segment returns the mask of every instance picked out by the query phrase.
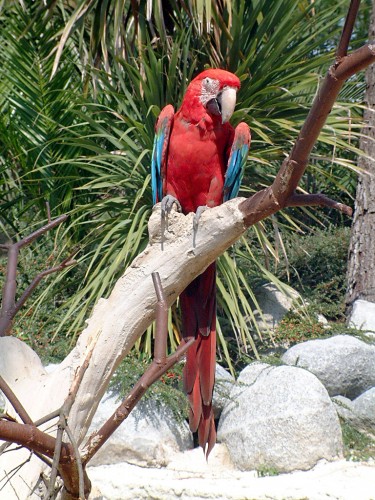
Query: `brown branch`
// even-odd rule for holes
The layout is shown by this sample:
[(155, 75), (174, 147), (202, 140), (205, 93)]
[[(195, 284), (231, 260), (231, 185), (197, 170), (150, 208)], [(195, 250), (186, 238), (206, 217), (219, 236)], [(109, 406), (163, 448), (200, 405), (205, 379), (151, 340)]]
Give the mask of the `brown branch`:
[(351, 0), (351, 1), (346, 18), (345, 23), (339, 44), (336, 53), (336, 60), (338, 60), (345, 56), (346, 56), (351, 37), (354, 25), (358, 12), (361, 0)]
[(323, 194), (320, 193), (316, 194), (295, 194), (290, 197), (287, 201), (286, 207), (317, 206), (328, 207), (336, 209), (349, 216), (352, 216), (353, 211), (351, 207), (331, 199)]
[[(52, 459), (53, 457), (56, 439), (55, 438), (37, 429), (34, 425), (22, 424), (15, 422), (0, 421), (0, 438), (23, 446), (31, 451), (37, 452)], [(60, 457), (60, 463), (71, 463), (72, 449), (70, 445), (63, 442)]]
[(17, 313), (22, 307), (39, 283), (43, 278), (53, 273), (59, 272), (68, 267), (76, 264), (76, 260), (72, 259), (70, 255), (69, 257), (63, 260), (60, 264), (56, 266), (43, 271), (33, 278), (32, 282), (30, 284), (25, 290), (19, 299), (16, 303), (12, 312), (12, 315), (10, 319), (12, 321)]
[(154, 359), (144, 374), (108, 420), (103, 425), (100, 429), (89, 436), (88, 440), (85, 445), (82, 460), (84, 467), (88, 462), (94, 456), (106, 441), (127, 417), (151, 385), (156, 381), (184, 356), (189, 347), (194, 343), (195, 339), (193, 338), (186, 342), (182, 341), (176, 351), (171, 355), (166, 358), (167, 336), (167, 327), (168, 309), (165, 296), (158, 273), (152, 273), (152, 276), (157, 297), (156, 316), (156, 324), (154, 354)]
[(27, 424), (34, 425), (32, 420), (19, 400), (2, 376), (0, 374), (0, 389), (4, 394), (11, 404), (21, 419), (23, 423)]
[[(346, 56), (347, 50), (360, 3), (360, 0), (352, 0), (348, 12), (336, 54), (336, 61), (329, 69), (314, 99), (312, 105), (290, 154), (283, 162), (272, 186), (257, 193), (240, 204), (240, 208), (244, 214), (245, 224), (249, 226), (269, 216), (282, 208), (289, 206), (293, 201), (297, 187), (306, 169), (309, 157), (329, 114), (335, 102), (339, 92), (346, 79), (375, 62), (375, 45), (368, 44)], [(341, 204), (331, 205), (341, 210), (343, 206)], [(348, 212), (345, 208), (344, 213)]]
[[(53, 498), (53, 494), (58, 471), (61, 475), (64, 483), (64, 488), (68, 491), (78, 491), (81, 498), (86, 498), (80, 494), (85, 490), (85, 486), (89, 488), (90, 482), (85, 471), (83, 469), (81, 460), (76, 443), (68, 427), (67, 421), (68, 417), (84, 375), (89, 365), (93, 351), (93, 345), (81, 366), (80, 366), (72, 383), (67, 397), (58, 413), (59, 417), (55, 448), (46, 498)], [(71, 458), (71, 463), (67, 466), (62, 466), (60, 459), (61, 455), (61, 451), (63, 444), (63, 436), (65, 430), (70, 440), (73, 454)], [(77, 486), (77, 478), (78, 480), (78, 489)]]
[[(42, 278), (46, 275), (59, 270), (59, 266), (46, 271), (37, 276), (23, 294), (16, 304), (16, 281), (17, 269), (19, 250), (23, 247), (32, 243), (35, 239), (63, 222), (67, 219), (67, 215), (64, 214), (49, 222), (34, 232), (15, 243), (7, 245), (8, 253), (8, 258), (6, 276), (5, 282), (3, 287), (2, 300), (2, 306), (0, 310), (0, 336), (5, 336), (10, 334), (13, 319), (15, 315), (35, 288)], [(63, 261), (64, 267), (71, 264), (66, 260)]]

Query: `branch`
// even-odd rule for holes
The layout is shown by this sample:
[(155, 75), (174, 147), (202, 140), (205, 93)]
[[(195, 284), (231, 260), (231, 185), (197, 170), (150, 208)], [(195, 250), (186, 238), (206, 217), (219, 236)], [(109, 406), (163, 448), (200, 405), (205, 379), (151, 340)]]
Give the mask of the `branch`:
[(21, 419), (23, 423), (27, 424), (34, 425), (32, 420), (17, 397), (0, 374), (0, 389), (4, 394), (11, 404)]
[[(321, 195), (302, 195), (294, 193), (306, 167), (309, 155), (345, 79), (375, 60), (374, 46), (367, 45), (336, 62), (328, 71), (294, 147), (289, 156), (283, 163), (273, 184), (248, 199), (236, 199), (202, 213), (194, 245), (193, 214), (184, 215), (174, 212), (169, 216), (168, 225), (161, 238), (160, 205), (155, 206), (149, 222), (149, 245), (133, 262), (116, 284), (108, 299), (99, 299), (85, 329), (78, 338), (76, 346), (54, 373), (38, 377), (33, 383), (33, 392), (29, 391), (30, 414), (36, 419), (47, 412), (62, 406), (76, 376), (76, 369), (92, 350), (92, 358), (77, 391), (69, 413), (69, 427), (78, 446), (82, 443), (98, 404), (106, 389), (113, 372), (154, 318), (157, 310), (171, 305), (186, 286), (245, 232), (247, 227), (287, 206), (320, 204), (337, 208), (345, 212), (348, 208)], [(96, 437), (102, 444), (103, 436), (113, 433), (113, 425), (118, 426), (151, 383), (180, 356), (188, 344), (183, 345), (175, 355), (163, 363), (165, 352), (162, 343), (156, 346), (154, 359), (148, 371), (114, 414), (111, 421), (90, 437), (84, 449), (83, 466), (89, 461), (96, 449), (94, 442)], [(17, 434), (20, 427), (26, 429), (28, 446), (52, 458), (55, 439), (32, 426), (0, 421), (0, 434), (8, 439)], [(71, 444), (62, 443), (59, 470), (62, 475), (78, 471), (76, 467), (72, 469), (70, 461), (74, 455)], [(154, 287), (151, 276), (157, 270), (160, 275), (164, 293), (160, 304), (160, 296), (156, 300)], [(33, 484), (40, 474), (40, 466), (38, 462), (39, 468), (35, 467), (22, 477), (29, 484)], [(17, 387), (27, 392), (31, 382), (15, 378), (11, 388), (18, 394)], [(351, 21), (346, 21), (340, 51), (346, 46), (347, 33), (351, 32)], [(9, 356), (9, 363), (15, 372), (21, 362)], [(4, 337), (0, 342), (0, 353), (7, 355), (6, 345)], [(11, 469), (12, 464), (6, 463), (3, 457), (1, 465), (5, 473)], [(34, 396), (41, 393), (44, 398)]]
[(19, 250), (23, 247), (32, 243), (35, 239), (63, 222), (67, 219), (67, 215), (62, 215), (53, 220), (50, 220), (50, 214), (49, 205), (47, 205), (48, 223), (29, 235), (17, 242), (12, 244), (3, 245), (2, 248), (7, 248), (8, 252), (8, 258), (6, 276), (2, 296), (2, 306), (0, 310), (0, 336), (9, 335), (13, 320), (15, 315), (38, 284), (43, 277), (47, 275), (60, 270), (75, 262), (69, 259), (65, 259), (59, 266), (47, 270), (39, 274), (25, 291), (17, 303), (15, 299), (16, 295), (16, 279)]
[[(256, 194), (242, 203), (240, 207), (244, 214), (246, 226), (250, 226), (283, 208), (291, 205), (297, 187), (306, 169), (311, 151), (323, 127), (341, 88), (346, 79), (375, 62), (375, 45), (368, 44), (350, 54), (343, 57), (330, 67), (325, 78), (322, 83), (290, 154), (284, 161), (272, 185)], [(348, 20), (345, 25), (341, 43), (340, 51), (344, 50), (347, 37), (352, 28), (352, 21)], [(338, 203), (330, 206), (341, 210), (342, 205)], [(351, 9), (355, 9), (356, 1), (352, 1)], [(350, 10), (347, 18), (353, 15)], [(306, 199), (307, 205), (310, 205), (310, 200)], [(301, 198), (299, 206), (303, 205)], [(346, 208), (345, 213), (349, 212)]]
[(309, 206), (317, 206), (328, 207), (336, 209), (340, 211), (350, 217), (353, 212), (352, 208), (346, 205), (331, 199), (324, 194), (318, 193), (320, 194), (292, 194), (287, 201), (286, 207)]
[(195, 339), (193, 338), (186, 342), (182, 341), (176, 351), (168, 357), (166, 356), (168, 329), (168, 308), (164, 291), (161, 282), (159, 274), (154, 272), (152, 276), (157, 298), (156, 313), (156, 329), (155, 334), (154, 357), (153, 361), (144, 374), (113, 414), (103, 425), (100, 429), (92, 434), (89, 438), (84, 448), (82, 464), (86, 465), (100, 449), (106, 441), (120, 425), (126, 419), (150, 386), (155, 382), (182, 358), (190, 346), (194, 343)]
[(336, 60), (340, 60), (342, 57), (346, 56), (352, 33), (355, 22), (358, 12), (361, 0), (351, 0), (351, 1), (346, 18), (343, 30), (339, 44), (336, 53)]

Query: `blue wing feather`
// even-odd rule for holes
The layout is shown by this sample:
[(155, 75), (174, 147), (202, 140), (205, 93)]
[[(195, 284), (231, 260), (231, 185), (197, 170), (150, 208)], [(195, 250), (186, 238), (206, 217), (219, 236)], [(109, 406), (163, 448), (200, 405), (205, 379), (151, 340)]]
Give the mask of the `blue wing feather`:
[(249, 126), (242, 121), (236, 128), (228, 163), (227, 171), (225, 175), (224, 190), (224, 202), (237, 196), (238, 194), (249, 149), (251, 137)]
[(151, 170), (151, 179), (153, 203), (154, 204), (162, 200), (163, 194), (163, 181), (166, 175), (167, 157), (169, 138), (173, 122), (174, 110), (172, 106), (168, 104), (161, 112), (157, 121), (155, 129), (155, 135), (152, 155)]

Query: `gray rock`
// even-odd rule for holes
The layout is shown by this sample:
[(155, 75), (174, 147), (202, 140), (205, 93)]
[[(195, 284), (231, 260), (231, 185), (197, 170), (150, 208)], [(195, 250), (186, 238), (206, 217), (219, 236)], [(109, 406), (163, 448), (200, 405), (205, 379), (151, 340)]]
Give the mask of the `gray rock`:
[(375, 386), (362, 394), (357, 398), (353, 402), (353, 409), (358, 419), (360, 425), (364, 430), (368, 430), (375, 433)]
[[(92, 466), (107, 464), (112, 464), (120, 462), (126, 462), (143, 466), (163, 466), (167, 465), (176, 452), (184, 451), (193, 447), (193, 439), (187, 423), (183, 420), (178, 421), (170, 408), (150, 400), (144, 400), (139, 403), (126, 419), (90, 462)], [(99, 428), (115, 411), (119, 404), (115, 397), (106, 394), (103, 398), (94, 417), (89, 433)]]
[(342, 456), (342, 443), (341, 430), (337, 414), (325, 388), (313, 374), (299, 368), (283, 366), (274, 367), (263, 363), (255, 363), (250, 365), (242, 372), (238, 383), (231, 392), (231, 400), (224, 409), (219, 422), (218, 440), (227, 446), (233, 463), (242, 470), (269, 468), (282, 472), (311, 469), (320, 459), (332, 460)]
[(304, 368), (316, 375), (326, 388), (331, 397), (341, 395), (353, 399), (371, 387), (375, 386), (375, 347), (364, 342), (354, 337), (346, 335), (338, 335), (327, 339), (318, 339), (305, 342), (291, 347), (282, 357), (282, 361), (287, 364)]
[(234, 377), (220, 365), (216, 363), (215, 374), (215, 383), (212, 402), (212, 405), (215, 419), (219, 418), (220, 415), (229, 398), (229, 395), (235, 382)]
[(370, 330), (375, 331), (375, 303), (364, 300), (358, 299), (353, 304), (352, 310), (350, 316), (348, 320), (348, 325), (354, 328), (365, 330)]
[(273, 330), (283, 318), (288, 311), (292, 308), (295, 303), (301, 303), (302, 301), (301, 297), (298, 292), (288, 287), (288, 293), (283, 293), (272, 283), (267, 283), (258, 288), (255, 292), (260, 311), (256, 309), (254, 311), (254, 315), (260, 331), (264, 331)]
[(346, 422), (352, 423), (356, 420), (354, 412), (353, 404), (351, 400), (343, 396), (336, 396), (332, 398), (332, 401), (339, 417)]

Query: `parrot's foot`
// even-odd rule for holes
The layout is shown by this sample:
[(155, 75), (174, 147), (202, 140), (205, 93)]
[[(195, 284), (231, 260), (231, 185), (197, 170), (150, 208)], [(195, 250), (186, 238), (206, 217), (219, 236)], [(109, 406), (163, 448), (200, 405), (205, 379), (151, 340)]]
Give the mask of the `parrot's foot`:
[(176, 207), (178, 211), (182, 211), (182, 208), (180, 203), (174, 196), (170, 195), (166, 195), (161, 201), (161, 214), (162, 218), (166, 218), (166, 215), (170, 213), (174, 204)]
[(193, 245), (195, 248), (196, 235), (198, 230), (199, 220), (203, 212), (207, 210), (210, 207), (204, 206), (199, 206), (196, 211), (194, 216), (193, 223)]
[(166, 229), (168, 230), (168, 215), (171, 211), (173, 207), (173, 205), (175, 205), (178, 211), (182, 213), (182, 208), (180, 202), (174, 196), (170, 195), (166, 195), (161, 201), (161, 217), (162, 227), (165, 224)]

